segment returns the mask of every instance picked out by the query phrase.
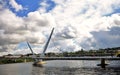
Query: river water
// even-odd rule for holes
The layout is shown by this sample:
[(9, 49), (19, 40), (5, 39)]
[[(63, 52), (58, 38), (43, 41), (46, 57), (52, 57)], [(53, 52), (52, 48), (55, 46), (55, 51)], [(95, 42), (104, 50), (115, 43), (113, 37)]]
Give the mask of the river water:
[(120, 61), (106, 61), (106, 63), (111, 64), (107, 66), (106, 69), (103, 69), (98, 66), (95, 66), (101, 62), (99, 61), (94, 61), (78, 60), (53, 60), (51, 61), (46, 61), (46, 64), (43, 65), (43, 67), (36, 67), (32, 65), (32, 62), (27, 63), (23, 63), (9, 64), (0, 65), (0, 75), (120, 75), (120, 63), (119, 63)]

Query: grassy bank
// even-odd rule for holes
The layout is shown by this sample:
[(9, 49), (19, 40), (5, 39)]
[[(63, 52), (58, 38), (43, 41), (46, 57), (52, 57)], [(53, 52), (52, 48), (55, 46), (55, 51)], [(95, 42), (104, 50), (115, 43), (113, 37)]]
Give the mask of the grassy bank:
[(14, 58), (10, 59), (12, 58), (0, 58), (0, 64), (4, 64), (15, 63), (19, 63), (28, 62), (32, 62), (34, 60), (31, 58), (18, 58), (12, 59)]

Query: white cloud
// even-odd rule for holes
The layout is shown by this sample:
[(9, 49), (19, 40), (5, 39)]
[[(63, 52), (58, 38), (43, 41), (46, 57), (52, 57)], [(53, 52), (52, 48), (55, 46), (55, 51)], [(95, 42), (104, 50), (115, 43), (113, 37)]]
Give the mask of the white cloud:
[(16, 11), (22, 10), (23, 9), (22, 5), (18, 4), (15, 0), (10, 0), (10, 3), (13, 8), (15, 8)]
[[(115, 10), (116, 9), (120, 8), (120, 1), (116, 0), (105, 0), (107, 1), (101, 0), (53, 0), (56, 4), (56, 7), (51, 10), (50, 12), (46, 12), (46, 6), (47, 8), (46, 2), (42, 3), (43, 8), (40, 8), (34, 12), (30, 12), (27, 16), (28, 17), (18, 17), (8, 9), (0, 10), (1, 17), (0, 20), (0, 41), (2, 41), (0, 44), (0, 50), (1, 52), (6, 51), (10, 51), (7, 49), (13, 49), (13, 47), (20, 42), (26, 41), (26, 38), (30, 43), (35, 44), (41, 44), (45, 43), (46, 39), (50, 33), (52, 27), (55, 27), (55, 31), (52, 37), (52, 41), (53, 39), (55, 44), (55, 47), (59, 47), (59, 48), (64, 50), (73, 51), (80, 50), (81, 48), (88, 49), (92, 49), (110, 47), (114, 47), (119, 45), (120, 33), (118, 33), (118, 32), (120, 28), (120, 17), (119, 12), (117, 13), (113, 13)], [(13, 1), (13, 7), (16, 8), (16, 11), (23, 9), (17, 3), (18, 7)], [(54, 44), (52, 43), (51, 43), (48, 50), (55, 51)], [(104, 15), (109, 15), (107, 14), (111, 14), (110, 16), (106, 16)], [(23, 51), (21, 50), (18, 51), (20, 53)], [(37, 49), (39, 48), (37, 47), (36, 47)], [(17, 51), (15, 52), (16, 54), (17, 52)]]
[[(53, 0), (57, 3), (56, 7), (49, 13), (52, 13), (57, 23), (57, 26), (60, 28), (69, 27), (69, 25), (70, 25), (75, 28), (77, 33), (76, 32), (77, 37), (79, 37), (80, 38), (76, 41), (79, 41), (79, 46), (83, 47), (82, 48), (88, 49), (95, 48), (99, 48), (104, 46), (99, 46), (97, 47), (93, 46), (93, 42), (97, 41), (95, 35), (91, 34), (91, 32), (97, 31), (95, 32), (108, 31), (112, 31), (108, 28), (113, 28), (115, 26), (120, 27), (119, 20), (120, 22), (119, 18), (120, 16), (118, 14), (114, 14), (110, 16), (104, 16), (110, 14), (114, 12), (114, 10), (119, 8), (120, 1), (114, 0), (109, 1), (109, 0), (104, 1), (102, 0), (78, 0), (80, 1), (76, 0), (61, 0), (63, 1)], [(90, 44), (88, 48), (87, 47), (85, 48), (85, 44), (82, 43)], [(93, 38), (91, 39), (95, 41), (91, 41), (87, 40), (87, 39), (91, 38)], [(111, 39), (110, 38), (106, 36), (106, 37), (103, 38)], [(105, 47), (112, 47), (110, 46), (109, 45), (109, 44)], [(115, 43), (113, 39), (111, 42)], [(101, 42), (102, 45), (105, 42)], [(63, 32), (61, 28), (61, 33)], [(109, 36), (112, 36), (110, 33)], [(116, 46), (118, 46), (117, 44), (119, 43), (117, 43)], [(68, 32), (67, 32), (68, 34), (70, 33)], [(120, 36), (116, 35), (119, 37), (120, 37)], [(101, 39), (100, 37), (99, 39)], [(86, 39), (86, 42), (85, 40)]]
[(29, 12), (28, 17), (24, 17), (24, 18), (16, 16), (14, 13), (7, 9), (2, 9), (2, 11), (0, 11), (1, 16), (0, 21), (0, 42), (1, 40), (0, 45), (0, 52), (8, 51), (9, 53), (9, 51), (14, 50), (15, 46), (17, 46), (17, 44), (21, 43), (19, 42), (27, 41), (27, 40), (33, 44), (35, 43), (39, 43), (40, 44), (45, 42), (45, 36), (43, 31), (45, 31), (45, 29), (46, 31), (45, 27), (49, 26), (48, 30), (51, 29), (51, 25), (53, 25), (53, 21), (50, 14), (44, 15), (39, 14), (39, 12), (37, 15), (37, 12), (30, 13)]

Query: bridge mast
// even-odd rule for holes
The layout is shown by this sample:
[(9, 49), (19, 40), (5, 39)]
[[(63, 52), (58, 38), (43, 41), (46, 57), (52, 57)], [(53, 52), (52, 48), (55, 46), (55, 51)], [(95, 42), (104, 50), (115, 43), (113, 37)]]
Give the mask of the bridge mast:
[(46, 51), (51, 38), (54, 30), (54, 28), (52, 28), (52, 30), (48, 39), (44, 47), (42, 54), (39, 56), (45, 56), (45, 51)]
[(32, 49), (28, 41), (27, 40), (27, 44), (33, 55), (34, 60), (37, 61), (37, 59), (35, 59), (35, 54)]

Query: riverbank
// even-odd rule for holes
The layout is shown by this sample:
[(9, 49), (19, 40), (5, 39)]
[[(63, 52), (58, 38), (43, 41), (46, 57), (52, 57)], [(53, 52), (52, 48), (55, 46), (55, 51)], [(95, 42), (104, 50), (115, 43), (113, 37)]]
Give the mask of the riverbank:
[(4, 64), (17, 63), (30, 62), (34, 61), (33, 60), (32, 58), (15, 58), (17, 59), (13, 58), (15, 59), (11, 58), (13, 59), (9, 58), (0, 58), (0, 64)]

